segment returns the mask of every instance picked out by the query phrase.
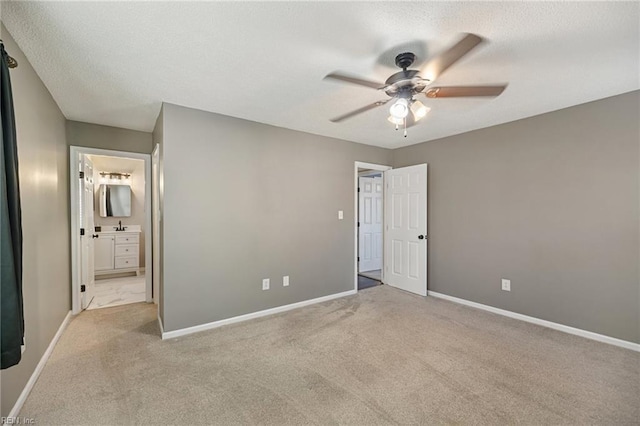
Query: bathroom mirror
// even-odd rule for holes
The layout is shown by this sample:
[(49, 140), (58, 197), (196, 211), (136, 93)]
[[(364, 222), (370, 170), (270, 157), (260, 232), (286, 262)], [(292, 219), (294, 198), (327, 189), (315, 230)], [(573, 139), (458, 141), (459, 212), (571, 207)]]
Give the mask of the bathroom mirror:
[(131, 217), (131, 187), (127, 185), (101, 184), (100, 187), (100, 211), (99, 213), (101, 217)]

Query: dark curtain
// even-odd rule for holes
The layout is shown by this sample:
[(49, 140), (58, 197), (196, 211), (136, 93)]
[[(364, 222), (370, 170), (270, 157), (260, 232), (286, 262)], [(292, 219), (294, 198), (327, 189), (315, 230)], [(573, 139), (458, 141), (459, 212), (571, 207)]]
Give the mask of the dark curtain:
[(0, 368), (4, 369), (20, 363), (21, 357), (21, 346), (24, 340), (24, 324), (22, 290), (22, 243), (21, 210), (19, 188), (17, 146), (13, 103), (8, 63), (8, 55), (1, 43), (1, 62), (0, 66), (1, 80), (0, 84), (1, 132), (3, 148), (0, 152), (0, 262), (1, 269), (0, 282), (0, 342), (1, 355)]

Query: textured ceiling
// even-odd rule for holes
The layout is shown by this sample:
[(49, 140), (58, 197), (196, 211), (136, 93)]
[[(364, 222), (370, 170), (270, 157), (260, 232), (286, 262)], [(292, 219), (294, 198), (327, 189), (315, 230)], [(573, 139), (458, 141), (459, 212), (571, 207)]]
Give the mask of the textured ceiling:
[(99, 171), (119, 172), (122, 173), (144, 172), (144, 161), (142, 160), (126, 158), (95, 155), (88, 155), (93, 164), (94, 170)]
[[(152, 129), (162, 101), (322, 135), (391, 148), (416, 143), (510, 121), (638, 89), (640, 85), (640, 2), (413, 2), (409, 3), (263, 2), (3, 2), (1, 17), (68, 119), (148, 131)], [(432, 110), (419, 126), (410, 129), (406, 139), (386, 121), (387, 107), (382, 107), (336, 125), (328, 119), (386, 97), (375, 90), (321, 80), (329, 71), (342, 70), (382, 82), (394, 71), (393, 58), (399, 51), (412, 50), (421, 61), (453, 44), (462, 32), (475, 33), (489, 39), (437, 79), (437, 85), (510, 83), (503, 95), (494, 99), (451, 99), (423, 100)]]

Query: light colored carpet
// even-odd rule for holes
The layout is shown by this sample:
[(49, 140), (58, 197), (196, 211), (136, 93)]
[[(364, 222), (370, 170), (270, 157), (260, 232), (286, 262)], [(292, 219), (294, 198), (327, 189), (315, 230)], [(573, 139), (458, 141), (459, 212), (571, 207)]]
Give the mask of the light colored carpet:
[(85, 312), (71, 321), (19, 415), (36, 418), (37, 424), (271, 424), (360, 424), (637, 424), (640, 420), (640, 354), (626, 350), (436, 299), (418, 297), (382, 285), (350, 297), (167, 341), (160, 341), (154, 305), (136, 304)]

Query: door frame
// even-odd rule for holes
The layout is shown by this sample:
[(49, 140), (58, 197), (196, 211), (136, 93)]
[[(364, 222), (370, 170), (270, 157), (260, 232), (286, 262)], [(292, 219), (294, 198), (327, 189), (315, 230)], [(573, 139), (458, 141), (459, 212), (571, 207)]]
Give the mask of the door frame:
[(160, 182), (160, 144), (156, 144), (151, 154), (152, 192), (151, 200), (152, 222), (152, 228), (151, 232), (153, 248), (152, 253), (152, 290), (153, 301), (156, 305), (160, 303), (160, 284), (161, 280), (160, 255), (161, 251), (160, 246), (160, 228), (161, 224), (160, 195), (159, 180)]
[(144, 160), (145, 188), (145, 262), (145, 273), (146, 303), (152, 303), (152, 255), (152, 238), (147, 238), (146, 232), (152, 229), (151, 214), (151, 155), (147, 154), (76, 146), (70, 146), (70, 162), (69, 167), (70, 173), (69, 177), (70, 185), (71, 255), (71, 282), (72, 304), (72, 314), (76, 315), (81, 312), (80, 277), (80, 264), (79, 260), (80, 246), (80, 225), (77, 211), (79, 184), (77, 162), (81, 154), (127, 158), (140, 160)]
[[(369, 169), (382, 172), (393, 169), (391, 166), (355, 161), (354, 168), (354, 288), (357, 293), (358, 289), (358, 249), (359, 251), (358, 242), (359, 231), (357, 225), (359, 217), (359, 196), (358, 191), (359, 179), (359, 169)], [(384, 279), (385, 261), (384, 252), (383, 250), (382, 270), (381, 272), (383, 281)], [(386, 201), (384, 197), (384, 191), (383, 194), (383, 212)], [(383, 248), (384, 246), (384, 231), (383, 233)]]

